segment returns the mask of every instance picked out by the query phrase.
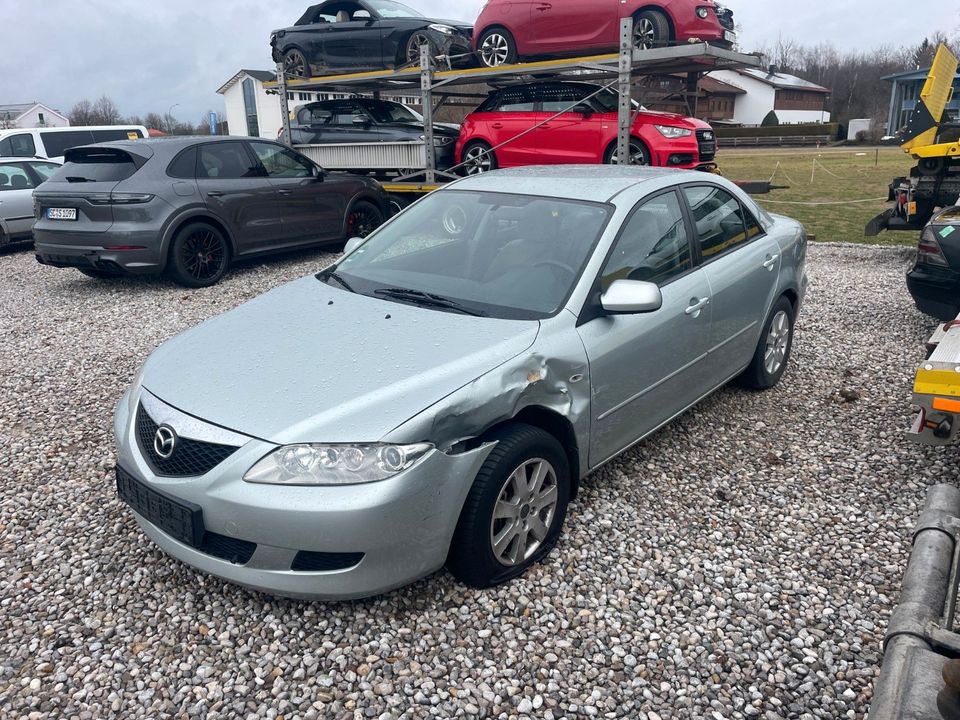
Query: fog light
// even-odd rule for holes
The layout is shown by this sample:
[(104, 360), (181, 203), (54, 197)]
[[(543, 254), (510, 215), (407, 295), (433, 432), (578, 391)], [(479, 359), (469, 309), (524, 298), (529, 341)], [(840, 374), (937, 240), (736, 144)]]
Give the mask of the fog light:
[(699, 7), (696, 12), (697, 16), (702, 19), (706, 19), (709, 13), (708, 8), (704, 7)]

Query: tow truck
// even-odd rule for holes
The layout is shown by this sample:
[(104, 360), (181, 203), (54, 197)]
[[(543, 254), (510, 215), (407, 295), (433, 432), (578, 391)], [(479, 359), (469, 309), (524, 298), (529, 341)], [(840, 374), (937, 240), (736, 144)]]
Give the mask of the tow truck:
[(884, 230), (899, 231), (922, 230), (937, 208), (956, 204), (960, 193), (960, 122), (948, 117), (946, 109), (953, 97), (953, 85), (960, 62), (955, 54), (945, 45), (941, 43), (912, 115), (906, 127), (898, 134), (903, 150), (917, 160), (908, 177), (898, 177), (890, 184), (888, 198), (894, 205), (868, 222), (865, 228), (865, 236), (875, 236)]

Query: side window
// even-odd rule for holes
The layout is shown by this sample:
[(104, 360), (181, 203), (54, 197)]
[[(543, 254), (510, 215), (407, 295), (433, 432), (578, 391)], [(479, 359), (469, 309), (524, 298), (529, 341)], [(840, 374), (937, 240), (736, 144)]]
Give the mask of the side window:
[(679, 199), (675, 192), (668, 192), (643, 203), (633, 214), (627, 223), (602, 273), (601, 283), (604, 293), (616, 280), (625, 279), (646, 281), (663, 285), (672, 278), (692, 269), (692, 261), (687, 233)]
[(30, 162), (29, 165), (41, 179), (42, 182), (48, 179), (58, 170), (60, 166), (53, 163), (35, 162)]
[(33, 188), (36, 186), (26, 170), (20, 164), (6, 164), (0, 166), (0, 192), (14, 190), (23, 190)]
[(755, 220), (750, 216), (754, 229), (751, 235), (744, 222), (744, 212), (738, 200), (726, 191), (714, 186), (691, 186), (682, 188), (692, 212), (704, 261), (708, 260), (760, 234), (760, 229)]
[(352, 103), (341, 103), (331, 107), (332, 117), (327, 124), (341, 126), (352, 126), (354, 116), (363, 112)]
[(271, 178), (308, 178), (313, 177), (314, 171), (313, 166), (307, 161), (288, 149), (269, 143), (250, 142), (251, 146)]
[(93, 143), (94, 141), (91, 131), (85, 130), (66, 130), (68, 131), (48, 132), (41, 132), (40, 136), (45, 148), (47, 157), (59, 157), (64, 155), (67, 149)]
[(17, 134), (6, 138), (0, 142), (0, 156), (11, 157), (32, 157), (37, 154), (33, 138), (30, 134)]
[(197, 147), (190, 147), (178, 154), (170, 164), (167, 169), (168, 176), (180, 179), (193, 179), (196, 177), (197, 151)]
[(255, 164), (240, 142), (222, 142), (203, 145), (198, 149), (199, 159), (197, 166), (197, 177), (201, 179), (228, 179), (249, 178), (261, 176), (259, 169)]
[(576, 87), (559, 85), (541, 85), (538, 91), (538, 97), (541, 103), (541, 112), (550, 113), (556, 113), (564, 111), (572, 111), (572, 107), (579, 103), (587, 93)]
[(535, 104), (533, 96), (526, 88), (518, 87), (504, 92), (500, 97), (500, 101), (498, 111), (503, 112), (531, 112), (535, 109)]

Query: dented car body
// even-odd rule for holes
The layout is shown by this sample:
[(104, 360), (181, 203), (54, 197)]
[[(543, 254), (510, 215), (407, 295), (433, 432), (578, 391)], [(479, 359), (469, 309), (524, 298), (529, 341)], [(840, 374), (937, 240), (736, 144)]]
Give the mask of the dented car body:
[[(288, 596), (333, 599), (370, 596), (410, 582), (452, 563), (456, 576), (478, 586), (510, 579), (549, 551), (580, 479), (743, 372), (756, 388), (777, 383), (788, 361), (794, 319), (805, 294), (805, 233), (796, 221), (768, 215), (729, 181), (656, 168), (571, 166), (503, 171), (461, 180), (411, 206), (320, 274), (285, 285), (170, 341), (153, 354), (117, 408), (118, 488), (147, 534), (168, 553), (198, 568), (248, 587)], [(515, 489), (524, 467), (529, 467), (530, 492)]]

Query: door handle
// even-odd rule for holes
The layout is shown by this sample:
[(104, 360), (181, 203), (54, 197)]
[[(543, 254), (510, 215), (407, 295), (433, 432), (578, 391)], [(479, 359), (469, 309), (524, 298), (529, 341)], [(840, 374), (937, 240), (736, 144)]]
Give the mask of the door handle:
[(706, 298), (702, 299), (692, 298), (690, 306), (685, 310), (685, 314), (696, 318), (704, 308), (708, 306), (710, 302), (710, 298)]
[(496, 122), (492, 124), (492, 128), (497, 129), (501, 129), (503, 128), (503, 124), (499, 122)]
[(205, 194), (210, 197), (221, 197), (225, 195), (225, 193), (221, 191), (209, 191)]
[(775, 254), (773, 255), (768, 255), (763, 263), (763, 267), (771, 272), (779, 259), (779, 254)]
[(553, 5), (546, 3), (544, 3), (539, 5), (536, 9), (539, 11), (546, 11), (552, 9)]
[(292, 194), (292, 190), (280, 189), (282, 190), (278, 190), (278, 194), (282, 195), (287, 196)]
[(547, 129), (551, 127), (549, 123), (544, 123), (539, 127), (542, 129)]

